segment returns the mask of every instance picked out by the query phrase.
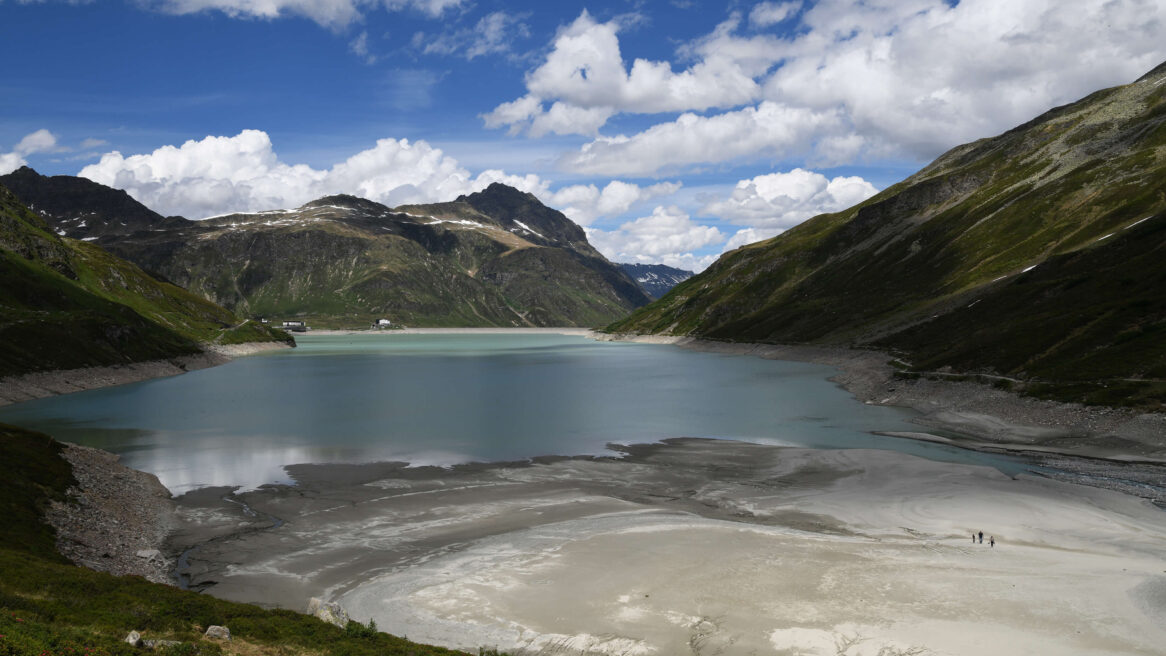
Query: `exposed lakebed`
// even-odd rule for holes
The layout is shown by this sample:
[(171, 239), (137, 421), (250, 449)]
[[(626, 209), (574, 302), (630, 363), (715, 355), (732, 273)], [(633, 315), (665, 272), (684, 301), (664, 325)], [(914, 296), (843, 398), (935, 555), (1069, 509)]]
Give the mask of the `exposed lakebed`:
[(827, 380), (835, 371), (825, 366), (683, 350), (655, 345), (597, 342), (581, 336), (546, 334), (393, 334), (309, 335), (299, 338), (299, 348), (244, 358), (223, 366), (174, 377), (28, 402), (0, 409), (0, 421), (49, 432), (57, 438), (118, 453), (128, 466), (153, 473), (174, 493), (205, 486), (255, 486), (290, 480), (283, 467), (298, 463), (395, 461), (423, 465), (520, 460), (543, 455), (612, 455), (607, 445), (645, 443), (673, 437), (708, 437), (817, 448), (868, 448), (893, 450), (941, 461), (991, 465), (1009, 473), (1024, 467), (1018, 460), (874, 433), (917, 431), (907, 410), (862, 404)]
[(31, 402), (0, 410), (0, 419), (120, 453), (128, 465), (155, 473), (179, 496), (165, 552), (178, 559), (179, 582), (222, 598), (304, 610), (312, 596), (340, 602), (355, 619), (412, 639), (474, 651), (485, 644), (516, 654), (844, 654), (848, 656), (920, 653), (1159, 654), (1166, 620), (1166, 514), (1135, 496), (1025, 474), (1029, 460), (877, 433), (919, 433), (911, 411), (864, 404), (828, 380), (830, 367), (542, 333), (397, 335), (308, 335), (299, 349), (241, 359), (227, 365), (172, 378)]

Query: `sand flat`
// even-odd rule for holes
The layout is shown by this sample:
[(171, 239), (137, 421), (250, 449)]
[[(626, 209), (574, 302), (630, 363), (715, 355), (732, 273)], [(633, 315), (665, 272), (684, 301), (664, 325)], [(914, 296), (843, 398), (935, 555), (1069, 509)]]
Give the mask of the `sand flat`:
[[(1160, 654), (1166, 639), (1166, 513), (1134, 496), (1032, 476), (1009, 477), (991, 468), (940, 463), (891, 452), (812, 450), (706, 440), (682, 440), (630, 449), (626, 459), (554, 458), (528, 463), (465, 466), (448, 469), (361, 466), (291, 468), (299, 487), (272, 487), (241, 496), (258, 511), (283, 518), (278, 529), (252, 528), (202, 544), (195, 559), (198, 576), (219, 582), (209, 591), (221, 597), (300, 608), (313, 595), (338, 600), (355, 617), (411, 639), (475, 651), (480, 646), (539, 654), (974, 654)], [(985, 530), (985, 544), (972, 544), (971, 530)], [(194, 527), (185, 538), (198, 543)]]

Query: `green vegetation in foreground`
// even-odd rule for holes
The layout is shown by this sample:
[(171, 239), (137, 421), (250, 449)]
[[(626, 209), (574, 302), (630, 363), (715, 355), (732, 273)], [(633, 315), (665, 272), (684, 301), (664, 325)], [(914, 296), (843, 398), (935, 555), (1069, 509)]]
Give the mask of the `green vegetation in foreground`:
[(1166, 165), (1166, 63), (1131, 85), (1100, 91), (996, 137), (956, 147), (910, 178), (843, 212), (818, 216), (774, 238), (727, 253), (705, 272), (682, 283), (662, 299), (607, 327), (612, 332), (676, 334), (726, 341), (847, 346), (890, 350), (918, 374), (964, 374), (1009, 384), (1018, 391), (1044, 398), (1160, 410), (1166, 397)]
[[(66, 501), (68, 488), (74, 481), (69, 464), (60, 457), (61, 445), (46, 435), (0, 424), (0, 507), (3, 511), (3, 542), (0, 546), (0, 656), (68, 656), (140, 654), (144, 651), (122, 641), (131, 630), (137, 630), (147, 639), (181, 640), (182, 645), (158, 651), (163, 654), (243, 654), (250, 656), (336, 655), (341, 656), (424, 656), (462, 653), (410, 642), (355, 622), (342, 629), (307, 615), (285, 610), (269, 610), (251, 605), (234, 603), (129, 576), (118, 577), (71, 565), (54, 550), (54, 532), (40, 517), (51, 500)], [(232, 641), (220, 643), (202, 637), (202, 631), (209, 625), (228, 626)]]
[(169, 283), (160, 282), (136, 267), (89, 243), (62, 238), (52, 233), (42, 219), (20, 204), (9, 191), (0, 186), (0, 377), (36, 371), (122, 364), (197, 354), (202, 342), (231, 343), (250, 341), (288, 341), (288, 335), (261, 325), (241, 322), (230, 312)]

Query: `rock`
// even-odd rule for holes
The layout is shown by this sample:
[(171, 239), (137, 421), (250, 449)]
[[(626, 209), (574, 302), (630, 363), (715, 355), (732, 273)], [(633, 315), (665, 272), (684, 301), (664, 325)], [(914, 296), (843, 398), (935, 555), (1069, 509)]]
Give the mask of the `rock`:
[(157, 562), (165, 563), (165, 559), (159, 549), (144, 549), (136, 551), (136, 557), (143, 558), (152, 563)]
[(140, 635), (138, 631), (131, 631), (123, 641), (127, 643), (136, 647), (142, 646), (143, 642)]
[(229, 629), (224, 626), (213, 625), (208, 627), (205, 633), (206, 637), (213, 639), (217, 639), (226, 641), (230, 641), (231, 637)]
[(308, 608), (308, 613), (322, 620), (343, 628), (348, 624), (349, 620), (347, 613), (338, 603), (332, 602), (324, 602), (318, 598), (311, 598)]
[(171, 640), (143, 640), (143, 646), (149, 649), (154, 650), (169, 647), (177, 646), (183, 644), (181, 641)]

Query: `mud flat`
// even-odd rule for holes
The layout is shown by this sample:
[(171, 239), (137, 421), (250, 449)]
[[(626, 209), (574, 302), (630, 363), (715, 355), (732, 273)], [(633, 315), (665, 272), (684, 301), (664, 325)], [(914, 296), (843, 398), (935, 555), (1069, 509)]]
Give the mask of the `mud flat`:
[[(271, 486), (237, 496), (224, 489), (204, 489), (178, 498), (181, 524), (168, 549), (186, 555), (192, 584), (220, 597), (302, 610), (313, 595), (340, 602), (356, 618), (411, 639), (475, 651), (480, 645), (529, 654), (974, 654), (1157, 654), (1166, 642), (1166, 512), (1137, 497), (1026, 474), (1010, 477), (990, 467), (946, 464), (886, 451), (800, 449), (711, 440), (685, 439), (625, 448), (624, 458), (542, 458), (530, 462), (467, 465), (450, 468), (408, 468), (399, 463), (290, 466), (296, 486)], [(972, 543), (971, 534), (983, 530), (985, 543)]]

